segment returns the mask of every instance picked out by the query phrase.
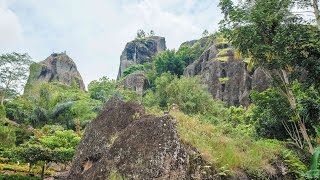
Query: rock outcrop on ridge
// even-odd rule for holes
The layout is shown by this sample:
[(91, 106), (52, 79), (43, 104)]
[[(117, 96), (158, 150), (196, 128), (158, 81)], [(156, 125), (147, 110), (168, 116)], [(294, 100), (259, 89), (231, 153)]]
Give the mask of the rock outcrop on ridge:
[(85, 86), (82, 78), (78, 70), (76, 65), (72, 59), (64, 52), (62, 53), (54, 53), (52, 54), (47, 58), (45, 60), (38, 63), (35, 63), (30, 66), (30, 73), (27, 84), (25, 89), (25, 93), (33, 84), (41, 82), (58, 82), (66, 85), (73, 86), (77, 87), (82, 90), (85, 90)]
[[(208, 87), (209, 92), (213, 95), (213, 97), (221, 100), (225, 102), (227, 106), (240, 106), (238, 105), (248, 106), (250, 103), (249, 95), (251, 90), (263, 91), (268, 87), (270, 80), (263, 71), (259, 68), (255, 70), (249, 70), (246, 60), (237, 56), (234, 49), (226, 42), (217, 42), (217, 38), (213, 37), (209, 38), (206, 38), (207, 43), (207, 47), (200, 57), (186, 68), (184, 74), (186, 76), (196, 76), (198, 75), (202, 77), (203, 81)], [(190, 41), (189, 43), (185, 43), (182, 45), (190, 45)], [(202, 42), (205, 39), (201, 39), (198, 41)], [(193, 44), (197, 42), (191, 41)]]
[(142, 64), (146, 62), (151, 62), (152, 60), (152, 56), (153, 56), (161, 52), (166, 50), (166, 42), (164, 37), (154, 36), (150, 36), (152, 37), (148, 37), (141, 39), (136, 39), (132, 41), (127, 43), (124, 49), (120, 58), (120, 65), (118, 75), (118, 79), (122, 76), (125, 69), (132, 65), (137, 64)]

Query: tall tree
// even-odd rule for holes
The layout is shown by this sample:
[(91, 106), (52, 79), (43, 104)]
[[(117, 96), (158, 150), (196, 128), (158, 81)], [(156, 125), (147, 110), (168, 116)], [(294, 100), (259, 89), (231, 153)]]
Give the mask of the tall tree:
[(27, 74), (28, 70), (29, 67), (32, 62), (30, 56), (27, 54), (12, 53), (10, 54), (4, 54), (0, 56), (0, 89), (1, 105), (3, 105), (6, 98), (11, 94), (15, 92), (19, 92), (24, 84), (27, 78)]
[(263, 68), (268, 75), (274, 80), (274, 85), (279, 91), (288, 101), (291, 109), (294, 115), (291, 119), (282, 122), (286, 128), (292, 139), (298, 147), (303, 148), (305, 143), (307, 144), (310, 152), (314, 151), (304, 122), (306, 117), (301, 116), (297, 107), (297, 100), (292, 91), (293, 80), (299, 80), (299, 78), (289, 78), (297, 66), (303, 61), (312, 60), (315, 54), (319, 54), (319, 44), (315, 42), (315, 38), (320, 34), (313, 26), (308, 25), (301, 17), (294, 15), (291, 11), (294, 4), (292, 0), (247, 0), (235, 5), (232, 0), (220, 0), (220, 6), (224, 15), (224, 20), (220, 22), (221, 28), (225, 31), (226, 36), (235, 47), (238, 48), (243, 56), (250, 57), (255, 65)]
[(146, 34), (144, 30), (140, 29), (137, 31), (137, 35), (136, 38), (145, 38), (146, 36)]

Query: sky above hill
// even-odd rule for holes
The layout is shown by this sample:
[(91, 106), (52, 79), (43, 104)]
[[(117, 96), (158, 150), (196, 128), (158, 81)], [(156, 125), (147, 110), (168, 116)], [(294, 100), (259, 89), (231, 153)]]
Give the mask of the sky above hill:
[(154, 29), (156, 35), (162, 36), (166, 37), (167, 47), (171, 49), (177, 49), (182, 42), (200, 38), (203, 31), (207, 29), (210, 33), (218, 29), (218, 23), (222, 18), (218, 6), (218, 0), (53, 0), (0, 0), (0, 54), (14, 52), (27, 53), (37, 62), (43, 60), (54, 52), (61, 52), (66, 51), (69, 56), (75, 61), (80, 72), (86, 84), (105, 75), (110, 78), (116, 78), (119, 66), (121, 53), (127, 43), (135, 38), (137, 29), (143, 29), (147, 32)]

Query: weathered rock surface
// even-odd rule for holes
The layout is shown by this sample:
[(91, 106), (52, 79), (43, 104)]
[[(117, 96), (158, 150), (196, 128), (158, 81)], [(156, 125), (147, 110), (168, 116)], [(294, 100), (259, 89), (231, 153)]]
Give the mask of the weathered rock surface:
[(120, 58), (120, 65), (118, 75), (118, 79), (122, 76), (125, 69), (134, 64), (142, 64), (146, 62), (151, 62), (152, 60), (152, 56), (156, 55), (156, 54), (166, 50), (166, 42), (164, 37), (154, 36), (150, 36), (152, 37), (147, 37), (143, 39), (136, 39), (126, 44), (126, 46), (122, 53), (121, 57)]
[(40, 82), (59, 82), (63, 84), (71, 86), (75, 86), (82, 90), (85, 90), (85, 86), (81, 76), (77, 69), (76, 65), (72, 59), (65, 53), (53, 53), (47, 58), (45, 60), (38, 63), (35, 63), (30, 66), (30, 73), (26, 87), (25, 92), (32, 84)]
[[(250, 103), (249, 95), (251, 90), (254, 89), (260, 91), (264, 90), (268, 87), (269, 81), (267, 77), (260, 68), (251, 73), (247, 69), (247, 65), (244, 60), (235, 56), (235, 52), (229, 44), (224, 42), (217, 43), (215, 38), (212, 38), (207, 49), (203, 53), (198, 60), (195, 61), (186, 68), (184, 74), (186, 76), (193, 76), (200, 75), (205, 83), (208, 87), (209, 92), (216, 98), (221, 100), (225, 102), (227, 106), (237, 106), (241, 105), (248, 106)], [(202, 39), (199, 41), (203, 41)]]
[(140, 105), (131, 103), (125, 103), (113, 97), (106, 105), (102, 113), (87, 127), (84, 135), (79, 145), (70, 171), (67, 177), (61, 178), (70, 180), (95, 179), (109, 179), (114, 176), (118, 177), (124, 177), (127, 179), (191, 179), (195, 178), (206, 179), (213, 179), (213, 175), (217, 173), (212, 168), (204, 167), (205, 163), (197, 151), (183, 144), (180, 140), (177, 133), (175, 121), (172, 117), (168, 115), (161, 117), (157, 117), (144, 114), (144, 109)]
[(126, 89), (132, 90), (136, 92), (137, 94), (142, 96), (145, 89), (145, 86), (148, 84), (147, 79), (143, 72), (135, 72), (131, 74), (130, 74), (123, 79), (120, 84), (121, 85)]

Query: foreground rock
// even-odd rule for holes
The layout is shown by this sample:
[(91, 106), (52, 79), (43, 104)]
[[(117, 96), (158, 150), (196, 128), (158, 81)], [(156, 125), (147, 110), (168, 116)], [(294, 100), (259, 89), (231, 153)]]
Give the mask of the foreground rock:
[(147, 78), (143, 72), (135, 72), (131, 74), (130, 74), (123, 79), (120, 83), (120, 85), (127, 89), (134, 91), (139, 95), (142, 96), (144, 91), (145, 90), (148, 83)]
[(85, 86), (82, 78), (80, 74), (77, 69), (76, 65), (72, 59), (64, 52), (65, 53), (54, 53), (52, 54), (47, 58), (45, 60), (38, 63), (35, 63), (30, 66), (30, 73), (27, 84), (25, 90), (26, 93), (30, 87), (36, 83), (43, 82), (58, 82), (67, 85), (77, 87), (82, 90), (85, 90)]
[(87, 128), (83, 137), (79, 145), (70, 171), (68, 175), (62, 179), (71, 179), (78, 180), (85, 179), (89, 180), (96, 179), (110, 179), (123, 177), (129, 179), (191, 179), (195, 178), (206, 179), (213, 179), (215, 172), (210, 166), (207, 166), (197, 152), (190, 147), (184, 145), (180, 140), (177, 133), (175, 121), (171, 116), (156, 117), (144, 114), (144, 109), (140, 105), (131, 103), (125, 103), (115, 98), (108, 102), (103, 111)]
[[(234, 171), (233, 176), (221, 176), (212, 164), (208, 163), (195, 148), (181, 141), (177, 132), (175, 119), (168, 115), (161, 117), (157, 117), (150, 115), (146, 115), (142, 106), (134, 103), (126, 103), (116, 98), (109, 100), (101, 114), (87, 126), (85, 133), (77, 149), (70, 171), (61, 173), (55, 176), (56, 179), (71, 180), (134, 179), (138, 180), (143, 179), (171, 179), (175, 180), (186, 179), (239, 179), (244, 180), (251, 179), (255, 179), (258, 177), (248, 175), (244, 170), (239, 169)], [(275, 161), (267, 174), (270, 179), (294, 179), (287, 173), (287, 168), (282, 161)]]

